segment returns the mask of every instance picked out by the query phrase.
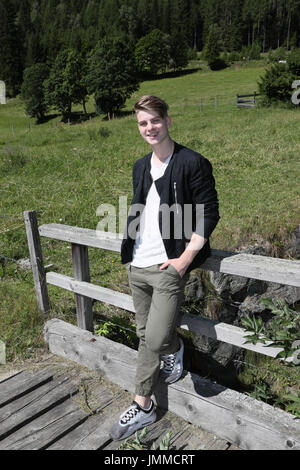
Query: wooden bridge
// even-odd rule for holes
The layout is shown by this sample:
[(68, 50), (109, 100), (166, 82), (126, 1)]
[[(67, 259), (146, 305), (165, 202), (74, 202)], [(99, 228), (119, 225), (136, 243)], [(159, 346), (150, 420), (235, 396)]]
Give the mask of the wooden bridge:
[[(127, 407), (132, 399), (132, 394), (104, 379), (101, 375), (70, 361), (49, 354), (37, 365), (23, 366), (21, 370), (0, 380), (0, 450), (115, 450), (124, 447), (130, 449), (128, 444), (110, 440), (109, 431), (112, 424)], [(160, 443), (167, 433), (171, 432), (169, 449), (178, 451), (199, 450), (238, 450), (238, 448), (226, 441), (187, 422), (170, 412), (158, 408), (158, 420), (147, 428), (145, 437), (141, 438), (143, 450), (158, 449)]]
[[(119, 444), (108, 442), (107, 430), (112, 414), (120, 415), (122, 393), (133, 394), (137, 351), (123, 345), (93, 334), (92, 298), (134, 312), (131, 296), (110, 290), (90, 283), (88, 246), (115, 251), (120, 251), (121, 239), (115, 234), (59, 224), (37, 226), (36, 215), (33, 211), (24, 213), (31, 260), (39, 308), (46, 313), (49, 308), (47, 282), (69, 290), (75, 293), (78, 327), (54, 318), (46, 322), (44, 332), (49, 351), (59, 357), (88, 368), (90, 372), (94, 371), (102, 377), (103, 396), (95, 406), (104, 416), (91, 413), (95, 409), (88, 402), (88, 416), (79, 418), (53, 442), (41, 443), (42, 449), (54, 446), (67, 446), (77, 442), (88, 449), (89, 442), (97, 442), (97, 448), (105, 449)], [(173, 444), (177, 449), (192, 445), (192, 449), (213, 448), (213, 443), (227, 448), (278, 450), (300, 449), (300, 423), (295, 416), (187, 371), (177, 383), (167, 386), (158, 383), (154, 398), (160, 410), (167, 410), (163, 418), (153, 425), (154, 441), (167, 429), (174, 430)], [(300, 262), (246, 254), (212, 250), (212, 256), (202, 265), (203, 269), (300, 287)], [(180, 327), (206, 336), (273, 357), (281, 350), (261, 343), (245, 345), (246, 331), (235, 326), (184, 313)], [(53, 272), (45, 273), (40, 242), (40, 235), (71, 243), (74, 268), (74, 278)], [(52, 410), (47, 410), (35, 418), (16, 430), (21, 439), (14, 440), (15, 431), (3, 438), (0, 444), (16, 445), (22, 441), (22, 429), (26, 431), (25, 441), (29, 443), (33, 432), (31, 427), (37, 418), (48, 428), (45, 417)], [(3, 395), (7, 397), (8, 390), (17, 389), (18, 375), (0, 384), (0, 393), (7, 387)], [(106, 430), (106, 442), (93, 440), (97, 434), (100, 420)], [(21, 395), (13, 398), (3, 406), (13, 406), (14, 401), (27, 396), (28, 392), (21, 391)], [(108, 395), (111, 384), (117, 385), (119, 397)], [(70, 414), (79, 415), (73, 408), (73, 400), (69, 397), (66, 402), (71, 408)], [(51, 370), (52, 380), (62, 380)], [(125, 401), (128, 406), (128, 394)], [(63, 406), (58, 405), (62, 413)], [(85, 440), (84, 436), (92, 434)], [(106, 412), (108, 417), (103, 420)]]

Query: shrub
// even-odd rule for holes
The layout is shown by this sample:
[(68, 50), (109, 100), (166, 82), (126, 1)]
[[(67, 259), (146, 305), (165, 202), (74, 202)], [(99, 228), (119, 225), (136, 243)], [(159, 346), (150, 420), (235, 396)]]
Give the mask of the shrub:
[(277, 62), (280, 60), (286, 60), (287, 56), (287, 52), (285, 48), (281, 47), (274, 50), (275, 51), (270, 50), (268, 53), (268, 61), (271, 62)]
[(251, 46), (244, 46), (241, 51), (241, 56), (246, 58), (248, 60), (258, 60), (262, 57), (260, 57), (260, 53), (261, 49), (259, 44), (257, 43), (255, 43)]
[(295, 79), (298, 78), (300, 79), (300, 49), (298, 48), (299, 49), (295, 49), (288, 55), (287, 60), (288, 67), (291, 73), (295, 74), (298, 77), (295, 77)]
[(277, 101), (286, 103), (291, 102), (291, 96), (293, 92), (292, 85), (293, 81), (300, 77), (300, 49), (294, 49), (287, 57), (287, 64), (281, 63), (275, 63), (267, 70), (265, 75), (258, 83), (260, 93), (264, 96), (261, 103), (264, 105), (269, 105)]
[(211, 70), (215, 71), (223, 69), (227, 67), (227, 63), (221, 58), (216, 58), (216, 59), (210, 62), (209, 61), (209, 65), (211, 69)]
[(241, 58), (241, 53), (240, 53), (236, 51), (233, 51), (229, 53), (226, 58), (229, 62), (232, 62), (241, 60), (242, 56)]
[(272, 65), (266, 72), (264, 78), (263, 76), (259, 82), (258, 81), (259, 91), (263, 96), (262, 103), (264, 105), (269, 105), (277, 101), (286, 102), (291, 101), (292, 89), (292, 83), (295, 78), (286, 65), (286, 64), (277, 63)]

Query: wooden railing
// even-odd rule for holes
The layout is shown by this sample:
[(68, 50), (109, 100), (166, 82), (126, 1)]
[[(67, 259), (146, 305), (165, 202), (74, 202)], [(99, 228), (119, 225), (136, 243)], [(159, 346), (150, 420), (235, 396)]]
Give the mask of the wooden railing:
[[(110, 381), (134, 394), (134, 386), (138, 351), (93, 333), (92, 298), (135, 312), (131, 296), (90, 283), (88, 246), (120, 252), (121, 237), (114, 234), (58, 224), (37, 225), (35, 212), (25, 212), (25, 219), (34, 279), (39, 307), (44, 312), (49, 310), (47, 283), (67, 289), (75, 294), (78, 322), (78, 326), (54, 318), (45, 322), (44, 331), (44, 338), (50, 352), (94, 370)], [(169, 410), (185, 420), (235, 444), (242, 449), (259, 450), (300, 450), (300, 425), (293, 415), (249, 396), (216, 383), (186, 370), (180, 380), (174, 384), (167, 386), (158, 380), (153, 397), (156, 404), (161, 408)], [(212, 250), (212, 255), (201, 265), (203, 269), (295, 286), (300, 286), (300, 262), (218, 250)], [(274, 357), (280, 350), (276, 348), (269, 348), (262, 344), (244, 344), (246, 334), (243, 329), (227, 324), (184, 313), (180, 327), (220, 340)], [(52, 272), (44, 272), (40, 236), (68, 242), (72, 247), (74, 270), (74, 277)]]
[(256, 98), (261, 95), (257, 93), (256, 92), (255, 90), (253, 94), (243, 95), (236, 95), (236, 99), (237, 107), (247, 107), (245, 108), (255, 107), (256, 105)]
[[(134, 313), (132, 296), (90, 283), (88, 247), (99, 248), (119, 252), (121, 244), (121, 235), (59, 224), (48, 224), (38, 227), (34, 210), (24, 213), (31, 260), (38, 303), (40, 310), (45, 312), (49, 310), (49, 302), (47, 290), (47, 283), (69, 290), (75, 294), (78, 327), (93, 332), (92, 298)], [(202, 269), (282, 284), (300, 287), (300, 261), (296, 261), (249, 254), (231, 252), (213, 249), (210, 257), (201, 265)], [(275, 357), (282, 349), (259, 343), (255, 344), (245, 343), (247, 336), (246, 331), (242, 328), (187, 313), (184, 313), (179, 327), (224, 342), (269, 356)], [(72, 245), (72, 252), (74, 273), (73, 277), (68, 276), (54, 272), (45, 272), (43, 265), (41, 247), (39, 238), (40, 236), (67, 242)], [(291, 361), (292, 357), (286, 360)]]

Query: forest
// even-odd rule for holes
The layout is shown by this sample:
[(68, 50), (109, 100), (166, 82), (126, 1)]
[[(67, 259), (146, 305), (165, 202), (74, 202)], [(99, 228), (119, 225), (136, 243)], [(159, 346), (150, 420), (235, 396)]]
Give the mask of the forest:
[(288, 50), (300, 46), (300, 0), (0, 0), (0, 79), (8, 82), (8, 92), (12, 95), (18, 94), (22, 82), (24, 69), (38, 63), (52, 64), (60, 50), (71, 47), (85, 56), (100, 42), (117, 36), (126, 37), (131, 43), (136, 44), (138, 40), (156, 29), (173, 36), (179, 35), (185, 38), (189, 48), (199, 51), (205, 46), (210, 26), (217, 25), (222, 49), (228, 52), (241, 50), (243, 46), (258, 45), (262, 53), (282, 46)]

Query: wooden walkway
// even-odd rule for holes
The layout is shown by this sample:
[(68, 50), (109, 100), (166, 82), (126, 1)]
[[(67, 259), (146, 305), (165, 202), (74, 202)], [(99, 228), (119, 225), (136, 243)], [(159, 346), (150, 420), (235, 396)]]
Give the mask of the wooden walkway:
[[(133, 395), (108, 381), (95, 372), (64, 359), (51, 355), (36, 366), (26, 367), (12, 375), (0, 378), (0, 450), (117, 450), (124, 441), (118, 442), (109, 439), (109, 430), (111, 425), (131, 402)], [(163, 437), (171, 431), (170, 450), (239, 450), (237, 447), (185, 421), (174, 414), (158, 409), (158, 420), (149, 427), (142, 442), (150, 450), (153, 444), (158, 448)]]

